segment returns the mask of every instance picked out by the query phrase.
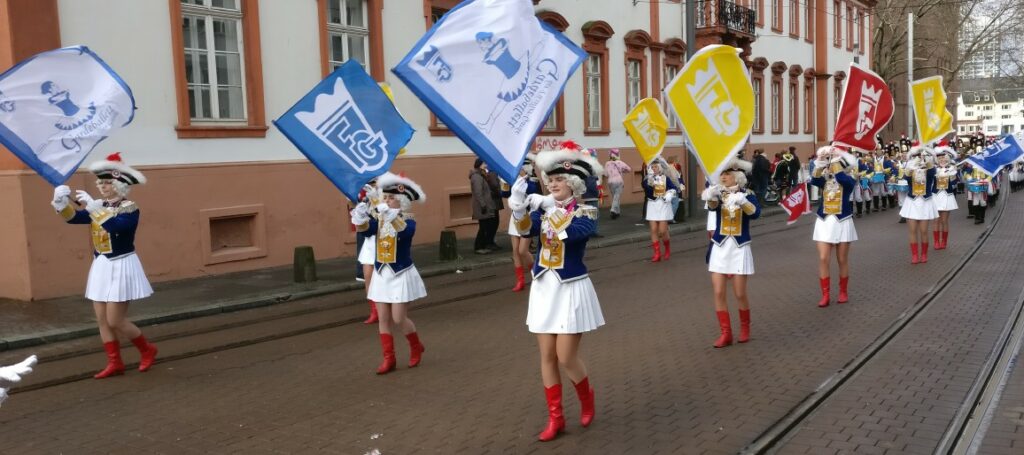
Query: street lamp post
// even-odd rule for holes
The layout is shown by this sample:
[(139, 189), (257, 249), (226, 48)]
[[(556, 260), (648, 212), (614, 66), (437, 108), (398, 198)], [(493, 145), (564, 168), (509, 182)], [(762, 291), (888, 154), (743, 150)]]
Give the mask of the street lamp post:
[[(688, 221), (691, 216), (695, 216), (701, 208), (698, 204), (697, 191), (699, 187), (697, 181), (697, 171), (698, 163), (690, 148), (688, 139), (684, 133), (684, 147), (687, 151), (687, 174), (685, 182), (687, 189), (686, 207), (685, 217)], [(687, 60), (691, 59), (696, 52), (695, 33), (695, 23), (696, 13), (695, 8), (697, 0), (686, 0), (684, 9), (683, 34), (686, 38), (687, 52)]]

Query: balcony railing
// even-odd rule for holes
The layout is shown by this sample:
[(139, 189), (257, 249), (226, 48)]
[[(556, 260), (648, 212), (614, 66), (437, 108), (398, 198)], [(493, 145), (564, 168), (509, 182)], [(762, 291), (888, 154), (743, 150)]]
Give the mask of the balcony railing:
[(727, 0), (698, 0), (696, 7), (696, 28), (706, 28), (723, 27), (730, 31), (743, 33), (751, 35), (755, 34), (756, 11)]

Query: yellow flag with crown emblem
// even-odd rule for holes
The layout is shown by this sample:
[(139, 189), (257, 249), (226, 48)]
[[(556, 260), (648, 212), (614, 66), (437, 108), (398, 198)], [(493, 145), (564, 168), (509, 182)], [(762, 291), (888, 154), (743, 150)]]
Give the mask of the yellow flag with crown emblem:
[(913, 111), (915, 116), (919, 140), (924, 144), (929, 144), (938, 141), (944, 136), (954, 131), (952, 125), (953, 117), (946, 107), (947, 98), (943, 86), (943, 76), (934, 76), (927, 78), (910, 82), (913, 104)]
[(754, 117), (754, 95), (748, 72), (739, 54), (741, 50), (731, 46), (721, 45), (713, 45), (705, 47), (695, 54), (665, 89), (668, 100), (677, 114), (691, 146), (691, 151), (709, 178), (716, 179), (735, 155), (745, 144), (752, 128)]
[(623, 120), (623, 124), (628, 134), (634, 143), (645, 164), (649, 164), (661, 151), (665, 144), (667, 138), (668, 120), (657, 99), (651, 98), (645, 98), (638, 103)]

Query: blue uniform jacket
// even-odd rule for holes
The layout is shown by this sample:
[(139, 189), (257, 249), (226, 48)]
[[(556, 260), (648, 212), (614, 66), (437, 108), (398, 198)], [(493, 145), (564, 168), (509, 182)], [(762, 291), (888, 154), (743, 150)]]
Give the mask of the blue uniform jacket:
[[(414, 219), (405, 219), (400, 216), (392, 223), (402, 220), (404, 223), (404, 229), (398, 230), (396, 226), (397, 236), (397, 244), (395, 258), (395, 262), (391, 263), (382, 263), (377, 260), (375, 254), (375, 269), (379, 272), (385, 266), (389, 266), (396, 275), (414, 265), (411, 254), (412, 241), (416, 230), (416, 223)], [(368, 223), (360, 227), (367, 226), (365, 232), (370, 232), (377, 233), (379, 226), (378, 218), (372, 217)], [(381, 238), (379, 234), (377, 234), (376, 242), (380, 242)]]
[[(538, 237), (541, 245), (536, 254), (532, 275), (536, 279), (546, 272), (551, 271), (557, 274), (561, 282), (570, 281), (583, 278), (588, 275), (588, 270), (583, 261), (588, 241), (598, 228), (594, 218), (593, 207), (578, 205), (572, 211), (572, 219), (564, 231), (567, 236), (563, 241), (563, 260), (561, 268), (549, 268), (542, 265), (541, 256), (546, 239), (541, 233), (543, 210), (537, 210), (532, 212), (529, 217), (530, 223), (528, 237)], [(521, 222), (519, 228), (524, 227)]]
[[(949, 177), (948, 186), (944, 191), (950, 194), (956, 194), (956, 189), (961, 179), (961, 174), (958, 169), (956, 175)], [(932, 193), (936, 193), (939, 191), (938, 186), (939, 177), (937, 175), (937, 168), (936, 170), (936, 175), (932, 182), (933, 186), (931, 190)]]
[[(652, 201), (657, 199), (654, 195), (654, 188), (648, 184), (648, 180), (645, 176), (645, 178), (641, 179), (641, 184), (644, 191), (646, 199)], [(666, 178), (666, 191), (671, 190), (675, 190), (678, 198), (680, 191), (671, 178)], [(683, 180), (679, 179), (680, 184), (683, 184)]]
[[(850, 195), (853, 194), (857, 182), (845, 172), (840, 172), (835, 174), (835, 178), (840, 185), (842, 192), (841, 199), (842, 203), (841, 208), (841, 213), (837, 215), (837, 219), (841, 221), (853, 216), (853, 203), (850, 199)], [(826, 181), (823, 176), (811, 177), (811, 184), (820, 188), (823, 194)], [(818, 217), (822, 219), (827, 218), (824, 212), (825, 204), (825, 200), (824, 195), (821, 196), (816, 212)]]
[[(749, 221), (758, 218), (761, 210), (755, 195), (751, 193), (746, 193), (746, 198), (753, 206), (753, 210), (749, 213), (745, 210), (741, 210), (741, 231), (740, 235), (734, 235), (736, 241), (738, 245), (742, 246), (750, 242), (752, 239), (749, 228)], [(716, 213), (716, 228), (712, 237), (712, 241), (716, 244), (720, 245), (730, 236), (721, 234), (722, 224), (722, 212), (721, 208), (724, 202), (720, 202), (712, 208), (708, 208)]]
[(91, 224), (93, 251), (94, 257), (103, 255), (110, 259), (114, 259), (135, 252), (134, 240), (139, 221), (139, 211), (137, 205), (131, 201), (123, 200), (114, 207), (106, 207), (92, 215), (84, 210), (76, 210), (70, 205), (59, 212), (68, 224)]

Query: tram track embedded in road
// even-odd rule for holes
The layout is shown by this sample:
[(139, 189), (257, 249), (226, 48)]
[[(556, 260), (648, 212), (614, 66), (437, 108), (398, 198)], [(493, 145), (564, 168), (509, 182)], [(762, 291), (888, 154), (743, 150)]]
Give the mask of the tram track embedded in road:
[[(937, 300), (981, 250), (1001, 219), (1006, 203), (1005, 199), (998, 204), (999, 209), (986, 228), (979, 236), (969, 251), (922, 296), (899, 315), (888, 328), (802, 400), (740, 451), (741, 454), (760, 454), (771, 453), (780, 447), (813, 413), (824, 405), (827, 401), (886, 347), (933, 302)], [(997, 344), (996, 350), (1003, 350), (1006, 339)], [(965, 425), (958, 425), (955, 420), (952, 426), (958, 426), (962, 430)], [(962, 417), (958, 412), (958, 418), (966, 418), (970, 413)], [(959, 439), (954, 436), (947, 435), (949, 439)]]

